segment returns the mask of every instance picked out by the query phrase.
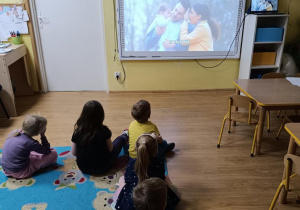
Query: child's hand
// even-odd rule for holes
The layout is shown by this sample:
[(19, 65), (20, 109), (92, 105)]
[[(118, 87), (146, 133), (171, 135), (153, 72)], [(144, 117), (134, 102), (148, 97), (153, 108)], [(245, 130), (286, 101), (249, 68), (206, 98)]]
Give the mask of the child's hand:
[(156, 29), (156, 33), (159, 37), (160, 36), (165, 32), (166, 28), (166, 26), (157, 26)]
[(40, 137), (45, 137), (45, 135), (46, 129), (40, 134), (42, 136)]
[(166, 39), (163, 43), (164, 48), (174, 48), (175, 47), (175, 43), (171, 43), (170, 41)]
[(163, 140), (161, 136), (154, 132), (152, 132), (151, 135), (154, 139), (156, 139), (158, 143), (162, 143)]

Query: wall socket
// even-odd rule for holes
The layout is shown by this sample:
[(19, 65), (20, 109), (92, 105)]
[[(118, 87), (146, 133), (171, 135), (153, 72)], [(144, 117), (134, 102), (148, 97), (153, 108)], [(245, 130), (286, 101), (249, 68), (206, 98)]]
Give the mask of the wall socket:
[(114, 74), (115, 78), (120, 78), (121, 73), (119, 71), (115, 71)]

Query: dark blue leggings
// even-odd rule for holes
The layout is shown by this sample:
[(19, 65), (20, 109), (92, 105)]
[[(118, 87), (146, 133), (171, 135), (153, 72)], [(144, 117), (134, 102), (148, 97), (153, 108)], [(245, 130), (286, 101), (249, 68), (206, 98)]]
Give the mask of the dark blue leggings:
[(117, 159), (124, 145), (128, 144), (128, 136), (125, 134), (123, 134), (119, 136), (113, 141), (113, 149), (111, 153), (112, 154), (112, 158), (115, 160)]

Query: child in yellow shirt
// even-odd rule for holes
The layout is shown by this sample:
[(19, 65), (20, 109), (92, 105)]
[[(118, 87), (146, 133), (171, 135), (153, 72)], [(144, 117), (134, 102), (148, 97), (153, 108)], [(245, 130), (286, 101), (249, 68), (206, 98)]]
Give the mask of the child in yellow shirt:
[(173, 150), (175, 147), (175, 143), (169, 143), (169, 144), (164, 140), (162, 138), (156, 125), (150, 121), (149, 120), (151, 113), (151, 107), (149, 102), (145, 100), (141, 100), (134, 104), (132, 108), (131, 113), (132, 116), (135, 120), (131, 122), (129, 128), (128, 127), (129, 143), (129, 150), (128, 150), (130, 158), (137, 158), (137, 155), (135, 147), (137, 139), (140, 136), (144, 133), (149, 133), (154, 132), (158, 134), (159, 138), (157, 138), (158, 143), (158, 156), (162, 157), (165, 153), (166, 152)]

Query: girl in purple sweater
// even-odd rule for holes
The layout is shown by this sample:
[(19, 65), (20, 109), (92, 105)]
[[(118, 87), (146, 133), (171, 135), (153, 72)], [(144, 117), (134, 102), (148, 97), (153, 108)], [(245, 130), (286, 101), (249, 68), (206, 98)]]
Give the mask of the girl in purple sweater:
[[(31, 176), (35, 172), (56, 162), (58, 154), (55, 149), (51, 148), (49, 143), (45, 135), (46, 129), (47, 121), (44, 117), (36, 115), (28, 115), (25, 119), (22, 126), (22, 130), (16, 130), (11, 133), (5, 142), (3, 147), (1, 164), (5, 175), (10, 176), (16, 178), (27, 178)], [(40, 135), (41, 140), (41, 144), (36, 140), (31, 137)]]

